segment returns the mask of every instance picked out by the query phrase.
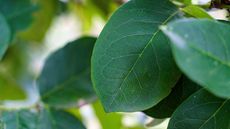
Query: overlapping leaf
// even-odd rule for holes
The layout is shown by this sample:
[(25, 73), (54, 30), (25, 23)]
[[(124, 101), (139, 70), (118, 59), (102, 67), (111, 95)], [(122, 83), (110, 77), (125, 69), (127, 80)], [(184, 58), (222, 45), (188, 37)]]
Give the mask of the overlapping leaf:
[(149, 108), (156, 104), (168, 95), (180, 76), (180, 74), (173, 60), (168, 40), (158, 28), (158, 26), (166, 23), (176, 15), (177, 11), (174, 5), (167, 0), (132, 0), (120, 8), (110, 19), (97, 41), (92, 58), (92, 78), (97, 93), (102, 102), (104, 107), (107, 112), (122, 111), (137, 111)]
[(27, 110), (12, 111), (4, 112), (1, 114), (0, 121), (1, 119), (3, 126), (4, 124), (4, 129), (85, 129), (85, 128), (81, 122), (76, 118), (70, 114), (63, 111), (52, 110), (46, 109), (42, 109), (41, 111), (37, 112), (35, 112)]
[(37, 81), (38, 86), (41, 96), (42, 100), (49, 105), (62, 107), (76, 105), (79, 100), (84, 99), (88, 99), (95, 96), (91, 82), (90, 75), (90, 61), (93, 47), (96, 39), (95, 38), (85, 37), (67, 44), (64, 48), (62, 48), (51, 55), (46, 61), (43, 69)]
[(155, 118), (159, 118), (159, 119), (171, 117), (171, 116), (178, 106), (191, 95), (195, 92), (199, 90), (200, 88), (200, 86), (199, 86), (184, 76), (181, 77), (181, 78), (173, 89), (169, 96), (168, 96), (163, 100), (155, 106), (145, 111), (144, 112), (148, 115)]
[(185, 20), (181, 20), (168, 24), (168, 26), (163, 29), (165, 33), (172, 41), (172, 46), (174, 55), (178, 65), (185, 74), (194, 81), (206, 88), (213, 93), (221, 97), (230, 98), (230, 40), (229, 36), (230, 30), (230, 25), (225, 23), (211, 20), (204, 20), (187, 19)]
[(1, 32), (0, 37), (0, 45), (1, 43), (0, 50), (0, 59), (1, 59), (7, 48), (11, 39), (11, 31), (10, 27), (7, 22), (7, 21), (4, 16), (0, 13), (0, 28)]
[(229, 129), (230, 125), (230, 100), (225, 100), (217, 97), (213, 95), (205, 90), (200, 90), (187, 99), (174, 113), (173, 116), (170, 121), (168, 129), (183, 129), (187, 128), (192, 129)]

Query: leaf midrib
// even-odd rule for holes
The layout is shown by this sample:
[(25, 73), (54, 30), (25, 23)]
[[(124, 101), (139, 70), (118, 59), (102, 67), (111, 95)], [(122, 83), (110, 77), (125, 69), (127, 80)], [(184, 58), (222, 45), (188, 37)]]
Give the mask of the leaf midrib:
[(89, 70), (89, 68), (86, 69), (82, 71), (82, 72), (77, 75), (72, 75), (74, 76), (68, 77), (70, 78), (64, 81), (60, 84), (52, 87), (54, 87), (54, 88), (48, 91), (41, 96), (42, 99), (46, 99), (47, 98), (53, 94), (54, 94), (62, 89), (68, 88), (66, 87), (66, 83), (67, 84), (70, 82), (76, 81), (80, 76), (86, 74)]
[(204, 122), (199, 128), (199, 129), (203, 129), (201, 128), (210, 120), (214, 117), (215, 117), (218, 112), (222, 109), (229, 100), (228, 98), (227, 100), (225, 100), (217, 110)]
[[(109, 108), (111, 108), (111, 107), (115, 101), (116, 99), (116, 98), (120, 92), (119, 92), (121, 89), (124, 83), (131, 73), (135, 67), (139, 60), (142, 56), (145, 51), (148, 47), (150, 44), (151, 46), (152, 41), (155, 37), (161, 30), (158, 28), (158, 30), (154, 33), (153, 34), (153, 35), (149, 41), (145, 46), (139, 55), (130, 69), (124, 79), (121, 83), (121, 84), (117, 91), (112, 99), (111, 103)], [(161, 25), (164, 25), (165, 24), (178, 13), (178, 11), (174, 11), (176, 12), (172, 13), (164, 22), (163, 21)]]
[(217, 58), (219, 57), (216, 57), (210, 53), (205, 51), (198, 48), (193, 45), (189, 44), (189, 47), (195, 50), (205, 56), (210, 58), (211, 59), (220, 63), (225, 66), (230, 68), (230, 64), (225, 62), (226, 61), (224, 61), (220, 59)]

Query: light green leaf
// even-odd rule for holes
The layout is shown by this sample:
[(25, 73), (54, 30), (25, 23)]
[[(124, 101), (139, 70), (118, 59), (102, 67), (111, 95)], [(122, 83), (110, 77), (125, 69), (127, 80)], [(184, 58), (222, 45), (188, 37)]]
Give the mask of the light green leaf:
[(186, 6), (186, 7), (181, 9), (183, 12), (190, 16), (197, 18), (202, 18), (213, 19), (204, 9), (198, 6), (194, 5), (188, 5), (190, 6)]
[(42, 41), (45, 36), (47, 31), (51, 24), (53, 20), (55, 15), (56, 15), (58, 2), (57, 0), (37, 0), (37, 2), (36, 2), (39, 7), (39, 10), (34, 13), (33, 18), (34, 18), (33, 22), (29, 28), (21, 33), (21, 37), (24, 39), (29, 40), (40, 42)]
[(170, 93), (171, 89), (175, 84), (179, 78), (180, 72), (177, 68), (173, 60), (168, 40), (159, 29), (158, 26), (166, 23), (176, 15), (177, 11), (175, 6), (167, 0), (132, 0), (121, 7), (111, 18), (105, 27), (96, 43), (92, 59), (92, 79), (97, 93), (107, 113), (108, 112), (113, 112), (118, 111), (127, 112), (145, 110), (157, 104)]
[(100, 102), (98, 100), (97, 102), (93, 104), (94, 110), (95, 108), (95, 112), (97, 116), (97, 117), (99, 120), (102, 127), (102, 129), (121, 129), (122, 127), (122, 114), (114, 113), (109, 113), (109, 114), (104, 111), (102, 106)]
[(26, 95), (24, 90), (19, 85), (15, 80), (5, 73), (1, 71), (0, 72), (0, 101), (11, 100), (21, 100), (26, 99)]
[(162, 119), (165, 118), (171, 117), (171, 116), (178, 106), (191, 95), (195, 92), (199, 90), (200, 88), (200, 86), (199, 86), (193, 82), (188, 79), (187, 77), (183, 76), (182, 76), (175, 86), (172, 91), (168, 96), (155, 106), (143, 112), (150, 116), (154, 118)]
[(230, 25), (222, 22), (215, 21), (203, 19), (202, 20), (188, 19), (183, 20), (179, 20), (175, 22), (171, 23), (165, 28), (163, 28), (166, 35), (171, 39), (172, 43), (173, 52), (177, 63), (183, 72), (190, 78), (216, 95), (222, 97), (229, 98), (230, 96), (230, 52), (230, 40), (229, 36), (230, 30)]
[(0, 45), (1, 43), (0, 50), (0, 58), (1, 60), (5, 52), (8, 47), (9, 43), (11, 39), (11, 31), (9, 26), (4, 16), (0, 13), (0, 28), (1, 32), (0, 37)]
[(0, 118), (3, 123), (5, 128), (3, 129), (85, 129), (85, 128), (79, 120), (70, 114), (63, 111), (62, 111), (43, 109), (38, 112), (26, 110), (14, 111), (3, 112)]
[(187, 129), (185, 128), (194, 129), (229, 129), (230, 125), (230, 100), (225, 100), (217, 97), (211, 94), (205, 90), (200, 90), (187, 99), (174, 113), (173, 116), (170, 121), (168, 129)]
[(86, 37), (79, 39), (68, 44), (64, 47), (50, 55), (46, 61), (43, 69), (37, 81), (42, 100), (46, 103), (52, 106), (64, 107), (76, 105), (79, 100), (84, 99), (90, 99), (95, 96), (95, 94), (91, 83), (90, 74), (90, 61), (92, 52), (96, 39), (89, 37)]

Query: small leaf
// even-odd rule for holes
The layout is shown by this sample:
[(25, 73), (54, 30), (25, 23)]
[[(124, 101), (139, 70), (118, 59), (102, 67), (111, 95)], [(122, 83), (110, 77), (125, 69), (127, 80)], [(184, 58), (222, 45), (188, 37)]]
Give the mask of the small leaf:
[(190, 16), (197, 18), (202, 18), (213, 19), (204, 9), (199, 7), (200, 6), (190, 5), (189, 6), (185, 6), (187, 7), (181, 9), (183, 12)]
[(194, 129), (223, 129), (228, 129), (230, 124), (230, 100), (225, 100), (217, 97), (211, 94), (205, 90), (200, 90), (187, 99), (174, 113), (170, 121), (168, 129), (187, 129), (185, 128)]
[(79, 120), (70, 114), (63, 111), (51, 110), (42, 109), (42, 110), (38, 112), (34, 112), (27, 110), (14, 111), (4, 112), (1, 114), (1, 118), (0, 118), (3, 123), (5, 128), (4, 129), (49, 129), (85, 129), (85, 128)]
[(1, 43), (0, 50), (0, 58), (1, 60), (3, 56), (6, 51), (6, 50), (8, 47), (9, 43), (11, 39), (11, 31), (9, 26), (4, 16), (0, 13), (0, 28), (1, 32), (0, 37), (0, 45)]
[(93, 48), (96, 40), (95, 38), (85, 37), (72, 42), (68, 44), (64, 47), (49, 56), (45, 63), (44, 67), (37, 81), (41, 96), (43, 101), (48, 104), (54, 106), (63, 107), (76, 105), (79, 100), (84, 99), (89, 99), (95, 96), (90, 77), (90, 61)]
[(179, 20), (175, 22), (170, 23), (167, 27), (163, 29), (166, 35), (171, 39), (172, 43), (173, 52), (177, 63), (181, 70), (191, 79), (200, 85), (206, 88), (213, 93), (221, 97), (228, 98), (230, 97), (230, 52), (230, 40), (229, 36), (230, 30), (230, 25), (225, 23), (211, 20), (203, 19), (199, 20), (191, 19), (185, 19), (183, 20)]
[(117, 112), (115, 111), (125, 112), (138, 111), (147, 109), (155, 105), (168, 95), (180, 76), (180, 72), (177, 68), (174, 62), (168, 40), (159, 29), (158, 26), (166, 23), (174, 17), (177, 13), (176, 7), (172, 3), (167, 0), (132, 0), (122, 6), (111, 18), (103, 30), (96, 43), (92, 59), (92, 79), (94, 83), (94, 86), (98, 95), (101, 100), (106, 112)]
[(199, 90), (200, 88), (201, 87), (194, 83), (184, 76), (181, 77), (181, 78), (173, 89), (171, 93), (163, 100), (155, 106), (143, 112), (150, 116), (154, 118), (162, 119), (165, 118), (171, 117), (171, 116), (178, 106), (191, 95), (195, 92)]

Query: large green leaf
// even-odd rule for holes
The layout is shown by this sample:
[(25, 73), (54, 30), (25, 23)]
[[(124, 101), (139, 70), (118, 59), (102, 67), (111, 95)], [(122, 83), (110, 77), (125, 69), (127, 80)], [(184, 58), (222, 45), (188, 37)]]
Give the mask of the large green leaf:
[(24, 29), (31, 23), (32, 19), (32, 13), (36, 10), (36, 6), (32, 4), (31, 0), (0, 0), (0, 12), (2, 12), (8, 21), (10, 25), (13, 32)]
[(5, 52), (9, 44), (11, 37), (11, 31), (9, 26), (4, 16), (0, 13), (0, 28), (1, 32), (0, 37), (0, 45), (1, 43), (0, 50), (0, 59), (1, 59)]
[(148, 109), (159, 102), (168, 95), (180, 76), (180, 74), (173, 60), (168, 40), (158, 28), (158, 26), (166, 23), (175, 16), (177, 11), (173, 4), (166, 0), (132, 0), (120, 8), (111, 18), (105, 27), (96, 43), (92, 59), (92, 79), (97, 93), (102, 102), (104, 107), (107, 112), (122, 111), (136, 111)]
[(171, 117), (171, 116), (178, 106), (191, 95), (195, 92), (199, 90), (200, 88), (201, 87), (194, 83), (184, 76), (181, 77), (181, 78), (173, 89), (169, 96), (168, 96), (163, 100), (155, 106), (145, 111), (144, 112), (148, 115), (152, 117), (161, 119), (164, 118)]
[(200, 90), (187, 99), (174, 113), (173, 116), (170, 121), (168, 129), (187, 129), (185, 128), (194, 129), (229, 129), (230, 125), (230, 100), (225, 100), (217, 97), (211, 94), (205, 90)]
[(93, 97), (95, 94), (91, 83), (90, 74), (90, 61), (93, 47), (96, 40), (95, 38), (85, 37), (72, 42), (68, 44), (64, 47), (57, 51), (51, 55), (49, 57), (46, 61), (42, 72), (37, 81), (39, 88), (42, 100), (50, 105), (55, 106), (71, 106), (72, 104), (76, 105), (77, 101), (81, 99), (87, 99)]
[(43, 109), (38, 112), (35, 112), (27, 110), (14, 111), (4, 112), (2, 113), (0, 118), (3, 123), (5, 128), (3, 129), (85, 129), (85, 128), (79, 120), (70, 114), (62, 111), (51, 110), (47, 110)]
[(168, 26), (163, 28), (165, 33), (172, 41), (172, 46), (175, 58), (179, 66), (183, 72), (187, 75), (194, 81), (203, 86), (213, 93), (221, 97), (229, 98), (230, 96), (230, 40), (229, 36), (230, 30), (230, 25), (222, 22), (214, 21), (210, 20), (206, 20), (184, 19), (186, 20), (181, 20), (168, 24)]

